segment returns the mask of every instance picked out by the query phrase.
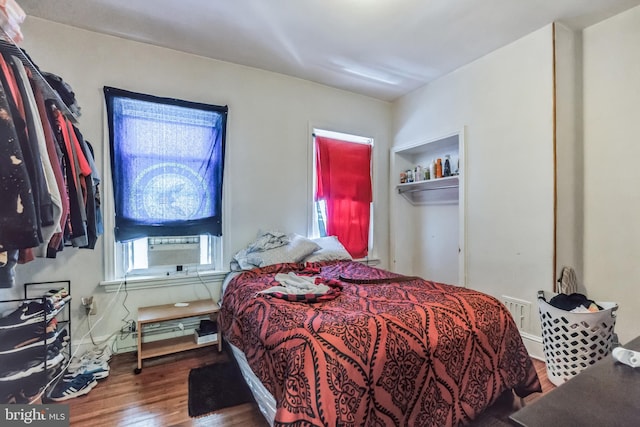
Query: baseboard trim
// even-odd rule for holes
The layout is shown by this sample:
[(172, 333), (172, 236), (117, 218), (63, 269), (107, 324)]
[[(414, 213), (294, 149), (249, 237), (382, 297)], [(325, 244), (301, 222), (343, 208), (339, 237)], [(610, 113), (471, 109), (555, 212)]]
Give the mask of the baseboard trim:
[(539, 360), (544, 361), (544, 357), (543, 346), (542, 338), (532, 334), (526, 332), (520, 331), (521, 336), (526, 349), (531, 357)]
[[(76, 343), (75, 340), (72, 344), (72, 355), (82, 355), (87, 351), (96, 348), (110, 347), (115, 354), (137, 351), (137, 331), (132, 333), (118, 334), (107, 336), (94, 337), (93, 341), (89, 338), (85, 338)], [(172, 326), (161, 328), (156, 331), (152, 330), (144, 333), (145, 337), (145, 343), (149, 337), (149, 341), (161, 340), (186, 335), (193, 335), (196, 325), (191, 322), (185, 324), (183, 330)], [(94, 346), (93, 342), (97, 343)]]

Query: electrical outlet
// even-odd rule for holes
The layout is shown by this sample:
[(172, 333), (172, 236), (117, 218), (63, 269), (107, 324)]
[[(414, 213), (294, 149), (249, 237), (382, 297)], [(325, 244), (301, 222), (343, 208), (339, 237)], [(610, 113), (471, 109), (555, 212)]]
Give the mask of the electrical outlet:
[(97, 315), (97, 304), (95, 300), (93, 300), (90, 306), (89, 313), (89, 315)]
[(130, 321), (120, 329), (121, 334), (134, 333), (136, 332), (136, 323), (132, 321)]

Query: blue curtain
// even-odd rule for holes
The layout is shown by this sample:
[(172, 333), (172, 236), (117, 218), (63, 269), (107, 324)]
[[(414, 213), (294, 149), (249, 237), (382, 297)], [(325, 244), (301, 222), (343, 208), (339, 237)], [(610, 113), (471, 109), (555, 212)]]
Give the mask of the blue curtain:
[(223, 179), (227, 107), (197, 103), (136, 93), (110, 87), (104, 87), (108, 118), (111, 164), (115, 206), (115, 236), (117, 241), (126, 241), (147, 236), (177, 236), (207, 234), (218, 236), (222, 234), (222, 183)]

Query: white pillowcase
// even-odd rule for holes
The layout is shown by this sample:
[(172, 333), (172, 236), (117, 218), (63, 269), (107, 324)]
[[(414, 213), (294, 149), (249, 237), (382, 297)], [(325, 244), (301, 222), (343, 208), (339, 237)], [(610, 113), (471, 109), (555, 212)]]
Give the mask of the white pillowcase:
[(264, 251), (251, 253), (251, 257), (259, 259), (259, 266), (262, 267), (269, 265), (281, 263), (297, 263), (301, 261), (311, 254), (320, 249), (319, 245), (311, 240), (296, 234), (290, 234), (290, 241), (288, 244)]
[(304, 259), (304, 262), (315, 262), (339, 260), (353, 260), (351, 256), (340, 242), (336, 236), (330, 236), (314, 239), (311, 240), (319, 245), (320, 249), (316, 251)]

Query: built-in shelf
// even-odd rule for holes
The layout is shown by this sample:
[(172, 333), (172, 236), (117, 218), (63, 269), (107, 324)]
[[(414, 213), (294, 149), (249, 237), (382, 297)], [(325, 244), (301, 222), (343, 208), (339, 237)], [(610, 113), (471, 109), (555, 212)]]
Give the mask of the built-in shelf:
[[(465, 148), (464, 127), (460, 130), (411, 142), (397, 141), (390, 151), (390, 249), (392, 270), (404, 274), (423, 277), (427, 279), (466, 286), (466, 276), (465, 239), (466, 235), (465, 194)], [(439, 158), (443, 167), (448, 158), (451, 175), (438, 178), (432, 178), (439, 175), (437, 165), (435, 173), (429, 169)], [(431, 179), (414, 180), (416, 175)], [(414, 182), (406, 182), (410, 178)]]
[(415, 182), (399, 184), (396, 188), (400, 194), (416, 192), (417, 191), (423, 191), (444, 189), (451, 188), (458, 188), (459, 184), (458, 175), (454, 176), (446, 177), (436, 179), (424, 180)]
[(456, 203), (459, 199), (460, 175), (456, 175), (433, 179), (403, 183), (399, 183), (400, 175), (419, 166), (423, 169), (428, 169), (430, 164), (438, 158), (444, 163), (445, 157), (449, 156), (451, 160), (451, 171), (463, 173), (459, 162), (461, 155), (459, 134), (454, 134), (435, 139), (417, 143), (407, 146), (397, 147), (392, 150), (392, 178), (396, 183), (397, 192), (412, 204), (419, 205), (433, 203)]

